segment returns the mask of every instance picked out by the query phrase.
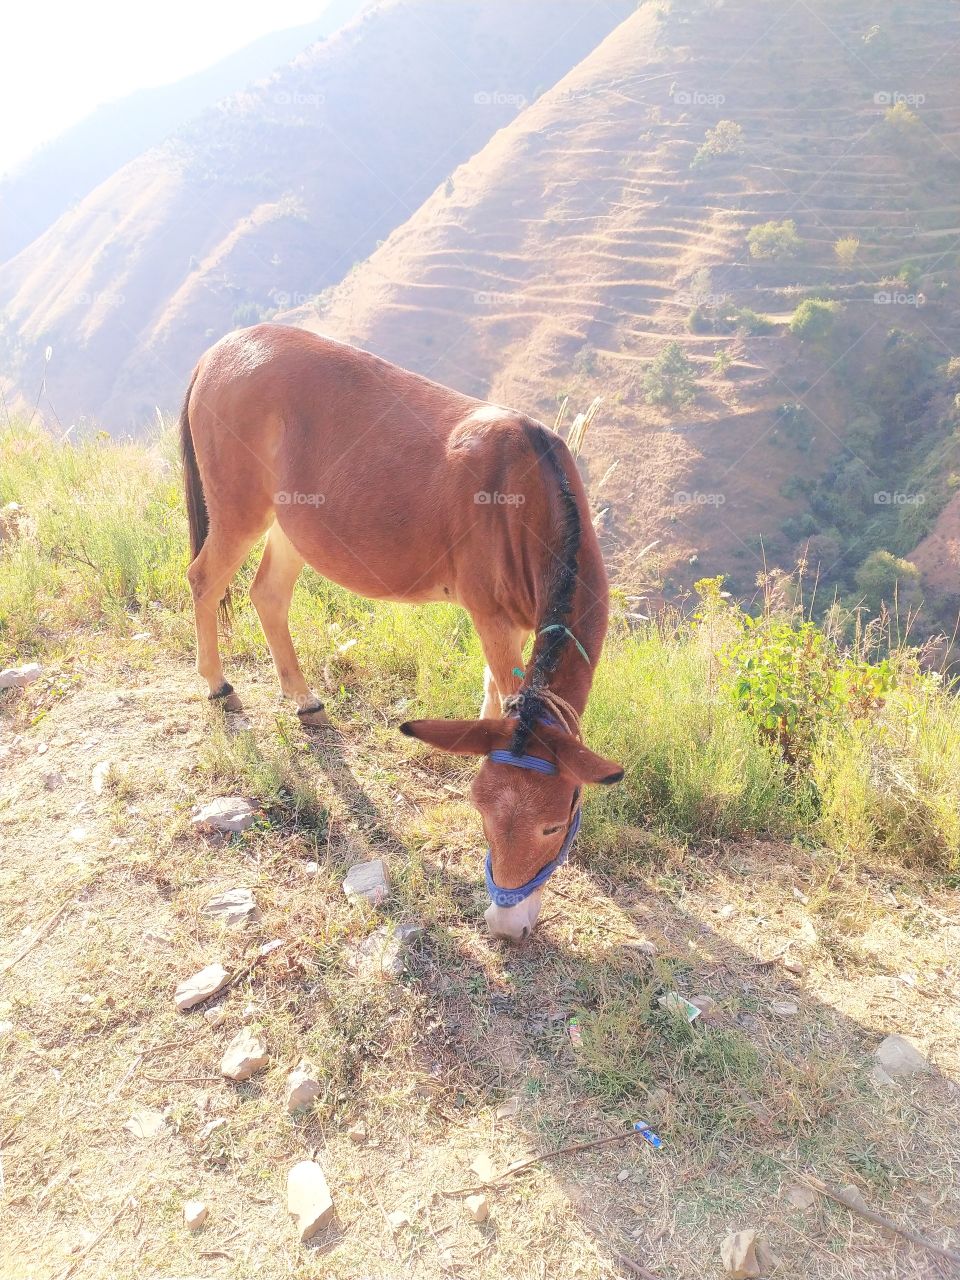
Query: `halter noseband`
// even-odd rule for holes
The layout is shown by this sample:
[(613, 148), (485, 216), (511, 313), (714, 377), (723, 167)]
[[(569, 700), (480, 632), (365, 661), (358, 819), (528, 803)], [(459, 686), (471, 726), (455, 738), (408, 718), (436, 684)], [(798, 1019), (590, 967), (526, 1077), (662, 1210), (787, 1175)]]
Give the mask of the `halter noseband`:
[[(562, 846), (556, 857), (549, 862), (527, 883), (515, 889), (502, 889), (494, 881), (492, 870), (492, 855), (488, 847), (485, 865), (485, 875), (488, 892), (494, 905), (504, 908), (517, 906), (543, 885), (566, 860), (580, 827), (582, 814), (578, 788), (574, 795), (575, 810), (569, 824)], [(554, 777), (559, 771), (554, 764), (538, 756), (527, 754), (515, 755), (512, 751), (499, 749), (489, 753), (488, 759), (495, 763), (507, 765)], [(540, 717), (543, 723), (554, 724), (558, 723), (548, 717)]]

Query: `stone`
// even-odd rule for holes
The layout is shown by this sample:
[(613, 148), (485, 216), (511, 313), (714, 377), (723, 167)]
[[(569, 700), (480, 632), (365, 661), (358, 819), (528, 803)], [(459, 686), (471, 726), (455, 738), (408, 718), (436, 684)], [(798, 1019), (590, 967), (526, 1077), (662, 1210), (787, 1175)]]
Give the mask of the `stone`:
[(178, 1010), (184, 1012), (215, 994), (224, 986), (230, 976), (221, 964), (215, 962), (193, 976), (180, 981), (175, 992), (175, 1003)]
[(255, 807), (247, 800), (241, 797), (224, 797), (212, 801), (203, 806), (191, 820), (194, 825), (202, 825), (225, 833), (237, 833), (245, 831), (253, 825), (256, 813)]
[(378, 906), (386, 900), (389, 894), (389, 877), (386, 864), (383, 859), (375, 859), (371, 861), (359, 863), (350, 868), (343, 882), (343, 890), (349, 900), (363, 898), (373, 906)]
[(285, 1094), (287, 1111), (292, 1114), (299, 1109), (311, 1105), (321, 1094), (323, 1090), (315, 1069), (305, 1062), (301, 1062), (297, 1068), (288, 1075)]
[(717, 1013), (717, 1004), (716, 1000), (708, 995), (698, 993), (690, 997), (690, 1003), (698, 1009), (705, 1020), (711, 1019)]
[(123, 1126), (138, 1139), (147, 1140), (154, 1138), (166, 1128), (166, 1118), (163, 1113), (149, 1108), (137, 1108)]
[(803, 976), (805, 972), (805, 967), (802, 962), (789, 956), (784, 956), (781, 962), (784, 969), (788, 972), (795, 976)]
[(639, 956), (654, 958), (658, 953), (657, 945), (652, 941), (648, 939), (634, 939), (621, 944), (624, 950), (634, 953)]
[(395, 1210), (387, 1215), (388, 1221), (392, 1231), (395, 1233), (410, 1225), (410, 1218), (403, 1210)]
[(423, 934), (423, 929), (417, 925), (403, 924), (391, 928), (385, 925), (378, 928), (362, 943), (359, 949), (360, 967), (373, 970), (377, 974), (396, 980), (402, 976), (405, 968), (405, 956), (411, 944)]
[(763, 1274), (757, 1254), (758, 1234), (754, 1229), (740, 1231), (728, 1235), (721, 1245), (721, 1260), (725, 1270), (735, 1280), (756, 1280)]
[(191, 1200), (184, 1203), (183, 1212), (184, 1224), (191, 1231), (199, 1230), (206, 1221), (209, 1215), (208, 1207), (202, 1201)]
[(203, 1016), (214, 1030), (226, 1021), (226, 1013), (223, 1006), (219, 1005), (206, 1011)]
[(228, 1121), (226, 1117), (218, 1117), (204, 1124), (198, 1134), (198, 1140), (204, 1142), (209, 1138), (217, 1131), (227, 1125)]
[(931, 1069), (927, 1060), (911, 1041), (897, 1034), (893, 1034), (886, 1037), (876, 1049), (875, 1054), (878, 1065), (889, 1078), (908, 1076), (920, 1072), (926, 1072)]
[(58, 771), (44, 773), (42, 780), (45, 788), (51, 791), (56, 790), (63, 786), (65, 781), (64, 775)]
[(91, 773), (91, 789), (95, 795), (101, 795), (105, 788), (112, 765), (112, 761), (104, 760), (97, 763), (94, 767)]
[(515, 1095), (509, 1098), (499, 1105), (496, 1110), (496, 1118), (499, 1120), (508, 1119), (517, 1115), (520, 1109), (520, 1100), (519, 1096)]
[(851, 1183), (839, 1188), (839, 1195), (850, 1205), (862, 1211), (870, 1212), (870, 1208), (860, 1191), (855, 1185)]
[(368, 1137), (368, 1133), (366, 1125), (363, 1121), (359, 1121), (350, 1126), (347, 1130), (347, 1135), (354, 1144), (359, 1145), (366, 1143)]
[(221, 1071), (224, 1076), (238, 1082), (244, 1082), (265, 1068), (269, 1061), (269, 1052), (260, 1032), (249, 1028), (243, 1028), (229, 1045), (221, 1061)]
[(721, 919), (728, 920), (732, 918), (738, 910), (734, 904), (726, 904), (719, 910), (718, 914)]
[(215, 896), (201, 910), (201, 914), (231, 927), (237, 927), (254, 922), (259, 918), (260, 914), (252, 891), (246, 888), (235, 888)]
[(475, 1223), (484, 1223), (489, 1217), (489, 1203), (485, 1195), (479, 1194), (466, 1196), (464, 1203), (467, 1211)]
[(492, 1182), (495, 1177), (495, 1171), (492, 1159), (488, 1152), (481, 1152), (477, 1156), (470, 1167), (471, 1171), (475, 1173), (481, 1182), (485, 1183)]
[(789, 1001), (772, 1001), (770, 1006), (773, 1013), (780, 1017), (791, 1017), (796, 1016), (799, 1012), (799, 1007), (795, 1002)]
[(17, 668), (8, 668), (0, 671), (0, 689), (25, 687), (39, 678), (42, 672), (41, 666), (36, 663), (29, 663)]
[(323, 1172), (318, 1164), (310, 1160), (302, 1160), (288, 1171), (287, 1186), (287, 1198), (288, 1212), (295, 1218), (300, 1239), (305, 1242), (328, 1224), (334, 1213), (333, 1201)]
[(815, 1204), (817, 1199), (817, 1193), (811, 1188), (802, 1184), (791, 1184), (783, 1190), (784, 1197), (790, 1204), (804, 1212)]

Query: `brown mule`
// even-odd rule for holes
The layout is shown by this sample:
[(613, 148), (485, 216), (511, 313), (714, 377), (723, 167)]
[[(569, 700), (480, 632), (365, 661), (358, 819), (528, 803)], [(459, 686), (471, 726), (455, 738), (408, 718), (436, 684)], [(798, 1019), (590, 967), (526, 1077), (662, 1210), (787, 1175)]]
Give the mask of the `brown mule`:
[[(486, 917), (494, 934), (525, 937), (538, 915), (543, 882), (533, 883), (568, 847), (579, 821), (579, 788), (585, 782), (616, 782), (623, 770), (581, 745), (578, 728), (607, 628), (608, 584), (581, 480), (571, 455), (556, 433), (514, 411), (483, 403), (355, 349), (294, 328), (262, 325), (227, 335), (201, 358), (188, 390), (180, 421), (192, 555), (188, 574), (195, 605), (199, 669), (213, 698), (236, 710), (241, 705), (224, 675), (218, 648), (217, 614), (231, 580), (259, 536), (268, 535), (251, 592), (282, 686), (305, 722), (325, 721), (322, 705), (306, 684), (289, 635), (288, 614), (295, 582), (304, 563), (343, 587), (365, 597), (410, 602), (453, 600), (469, 611), (488, 662), (480, 721), (422, 720), (400, 726), (404, 732), (442, 750), (487, 757), (472, 787), (491, 849), (487, 876), (494, 901)], [(527, 675), (521, 673), (523, 644), (532, 630), (537, 636)]]

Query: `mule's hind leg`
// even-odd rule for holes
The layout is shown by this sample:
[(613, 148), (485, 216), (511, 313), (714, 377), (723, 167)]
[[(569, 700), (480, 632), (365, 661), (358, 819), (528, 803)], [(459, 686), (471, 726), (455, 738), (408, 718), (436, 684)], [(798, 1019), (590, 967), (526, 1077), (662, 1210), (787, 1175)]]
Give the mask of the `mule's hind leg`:
[(257, 611), (277, 672), (282, 692), (296, 703), (301, 722), (314, 725), (329, 723), (321, 701), (308, 687), (298, 661), (289, 630), (288, 617), (294, 587), (304, 561), (279, 526), (275, 523), (268, 533), (262, 558), (250, 590), (250, 597)]
[(478, 633), (487, 663), (484, 675), (484, 698), (480, 714), (481, 718), (499, 718), (502, 714), (502, 700), (519, 688), (522, 680), (522, 651), (527, 633), (512, 626), (501, 619), (481, 620), (474, 618), (474, 624)]
[(227, 534), (213, 524), (200, 550), (187, 572), (194, 602), (197, 640), (197, 671), (208, 683), (210, 700), (218, 702), (229, 712), (243, 709), (240, 700), (225, 678), (219, 650), (218, 627), (219, 608), (231, 581), (262, 530), (257, 528), (251, 535)]

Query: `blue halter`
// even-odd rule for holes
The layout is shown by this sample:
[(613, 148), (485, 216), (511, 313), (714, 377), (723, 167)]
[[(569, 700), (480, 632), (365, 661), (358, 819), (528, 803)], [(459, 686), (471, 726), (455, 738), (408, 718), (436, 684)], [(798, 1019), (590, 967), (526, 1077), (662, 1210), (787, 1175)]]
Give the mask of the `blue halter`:
[[(494, 881), (492, 870), (492, 855), (488, 848), (485, 864), (486, 885), (493, 905), (504, 908), (513, 907), (521, 903), (544, 884), (566, 860), (580, 827), (582, 813), (578, 792), (575, 798), (576, 807), (561, 848), (556, 857), (545, 865), (530, 881), (516, 889), (502, 889)], [(488, 758), (493, 762), (552, 776), (558, 773), (556, 766), (540, 757), (527, 754), (515, 755), (508, 750), (497, 750), (491, 751)], [(544, 722), (556, 723), (544, 717)]]

